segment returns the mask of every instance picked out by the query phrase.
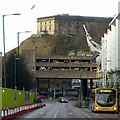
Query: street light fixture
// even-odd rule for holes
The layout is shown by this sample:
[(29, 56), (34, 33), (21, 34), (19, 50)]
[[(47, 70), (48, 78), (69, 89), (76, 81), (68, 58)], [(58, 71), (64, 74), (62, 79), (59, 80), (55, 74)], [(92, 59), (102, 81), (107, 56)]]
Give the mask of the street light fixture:
[(7, 14), (2, 16), (3, 22), (3, 41), (4, 55), (4, 85), (6, 89), (6, 60), (5, 47), (5, 30), (4, 19), (6, 16), (15, 15), (20, 15), (20, 13), (14, 13), (12, 14)]
[(83, 102), (82, 98), (83, 100), (83, 96), (82, 93), (83, 95), (82, 90), (82, 51), (80, 51), (80, 79), (81, 83), (80, 83), (79, 96), (78, 95), (79, 99), (78, 97), (79, 103), (79, 107), (82, 107)]
[(18, 59), (20, 57), (19, 46), (19, 37), (20, 33), (30, 33), (32, 31), (23, 31), (21, 32), (17, 32), (17, 36), (18, 48)]
[[(20, 33), (30, 33), (32, 31), (23, 31), (21, 32), (17, 32), (17, 36), (18, 48), (18, 58), (17, 56), (18, 62), (18, 69), (17, 74), (18, 72), (18, 78), (17, 78), (19, 82), (19, 67), (20, 69), (19, 64), (20, 56), (19, 45), (20, 47), (19, 42), (19, 37)], [(15, 74), (16, 74), (16, 73), (15, 72)], [(15, 86), (16, 86), (16, 85), (15, 84)]]

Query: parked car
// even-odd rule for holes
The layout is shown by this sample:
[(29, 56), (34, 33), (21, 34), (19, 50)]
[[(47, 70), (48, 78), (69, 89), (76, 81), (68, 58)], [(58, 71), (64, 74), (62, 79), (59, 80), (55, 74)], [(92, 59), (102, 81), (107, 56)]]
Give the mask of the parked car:
[(61, 98), (60, 96), (58, 99), (58, 102), (60, 102)]
[(37, 98), (39, 99), (40, 98), (45, 99), (47, 97), (43, 95), (38, 95)]
[(68, 100), (64, 97), (59, 97), (58, 102), (63, 103), (68, 103)]
[(43, 103), (43, 100), (41, 98), (37, 98), (36, 100), (35, 98), (35, 103)]

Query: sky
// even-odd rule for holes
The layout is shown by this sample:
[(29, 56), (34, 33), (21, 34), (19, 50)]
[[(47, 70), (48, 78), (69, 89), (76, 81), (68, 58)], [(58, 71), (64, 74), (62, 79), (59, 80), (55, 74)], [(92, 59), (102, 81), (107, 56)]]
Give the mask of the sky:
[[(37, 33), (37, 28), (36, 24), (37, 18), (42, 17), (50, 16), (60, 14), (78, 15), (80, 16), (107, 17), (113, 17), (117, 14), (118, 10), (118, 3), (120, 0), (0, 0), (0, 27), (0, 51), (3, 55), (3, 49), (4, 51), (3, 44), (3, 15), (7, 15), (7, 16), (4, 17), (5, 39), (5, 52), (7, 52), (17, 47), (17, 33), (20, 32), (19, 38), (20, 43), (32, 35)], [(20, 13), (20, 15), (10, 15), (8, 16), (8, 14), (12, 14), (15, 13)], [(29, 33), (24, 33), (24, 31), (32, 31)]]

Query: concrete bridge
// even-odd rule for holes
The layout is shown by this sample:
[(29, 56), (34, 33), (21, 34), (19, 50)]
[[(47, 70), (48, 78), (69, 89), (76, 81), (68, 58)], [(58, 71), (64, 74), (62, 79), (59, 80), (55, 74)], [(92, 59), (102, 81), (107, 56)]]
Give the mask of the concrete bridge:
[[(77, 80), (81, 82), (82, 85), (84, 90), (87, 90), (87, 87), (90, 86), (92, 87), (94, 80), (97, 84), (97, 80), (100, 78), (97, 76), (97, 64), (96, 64), (92, 55), (87, 53), (81, 53), (80, 55), (76, 56), (57, 56), (43, 56), (37, 55), (37, 52), (28, 50), (23, 50), (25, 51), (22, 51), (26, 61), (27, 66), (28, 66), (30, 71), (32, 72), (34, 76), (34, 80), (36, 80), (38, 87), (37, 85), (38, 90), (40, 93), (43, 92), (47, 94), (50, 92), (48, 91), (59, 90), (66, 91), (66, 89), (72, 89), (73, 87), (72, 81), (75, 79), (75, 81)], [(79, 85), (76, 86), (80, 86), (80, 83)]]
[(57, 78), (62, 79), (66, 78), (71, 79), (76, 79), (74, 78), (79, 79), (77, 78), (86, 79), (98, 79), (97, 74), (97, 64), (93, 61), (93, 57), (91, 56), (83, 56), (79, 57), (79, 56), (75, 57), (61, 56), (63, 57), (59, 56), (58, 56), (56, 57), (51, 57), (37, 58), (36, 61), (36, 73), (35, 71), (36, 78), (42, 79), (47, 78)]

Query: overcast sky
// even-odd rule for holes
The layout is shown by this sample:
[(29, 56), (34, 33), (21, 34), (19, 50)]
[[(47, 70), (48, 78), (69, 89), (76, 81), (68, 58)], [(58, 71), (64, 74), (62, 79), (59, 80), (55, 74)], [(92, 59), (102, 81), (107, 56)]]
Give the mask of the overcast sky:
[(36, 22), (37, 18), (42, 17), (60, 14), (66, 14), (73, 15), (88, 16), (107, 17), (114, 17), (117, 13), (118, 5), (118, 1), (120, 1), (120, 0), (0, 0), (0, 18), (1, 16), (0, 23), (0, 52), (3, 52), (3, 38), (2, 15), (17, 13), (18, 13), (22, 14), (18, 16), (12, 15), (4, 17), (5, 33), (5, 43), (6, 49), (5, 51), (7, 52), (16, 47), (17, 47), (17, 32), (22, 32), (27, 30), (28, 31), (33, 31), (30, 33), (21, 33), (20, 36), (20, 43), (27, 38), (31, 36), (31, 34), (36, 34)]

